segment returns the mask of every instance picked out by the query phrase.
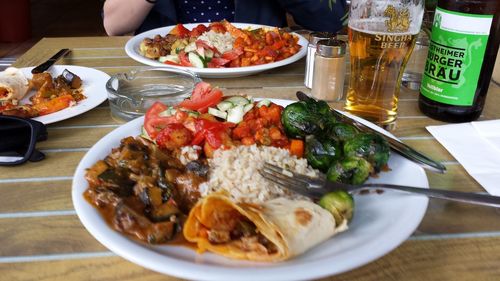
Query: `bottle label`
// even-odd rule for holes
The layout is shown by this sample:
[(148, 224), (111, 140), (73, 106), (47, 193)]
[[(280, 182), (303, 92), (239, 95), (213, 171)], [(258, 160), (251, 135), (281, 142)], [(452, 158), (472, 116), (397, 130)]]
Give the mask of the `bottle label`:
[(435, 13), (430, 44), (420, 91), (424, 96), (432, 100), (450, 105), (471, 106), (473, 103), (490, 30), (494, 15), (482, 15), (461, 13), (438, 8)]

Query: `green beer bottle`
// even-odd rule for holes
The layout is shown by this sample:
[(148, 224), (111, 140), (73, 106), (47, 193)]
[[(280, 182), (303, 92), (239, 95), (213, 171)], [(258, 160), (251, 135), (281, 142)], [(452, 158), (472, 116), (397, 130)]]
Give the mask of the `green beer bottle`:
[(419, 95), (419, 109), (428, 116), (435, 119), (448, 122), (466, 122), (478, 119), (483, 109), (500, 41), (500, 0), (439, 0), (435, 13), (429, 49)]

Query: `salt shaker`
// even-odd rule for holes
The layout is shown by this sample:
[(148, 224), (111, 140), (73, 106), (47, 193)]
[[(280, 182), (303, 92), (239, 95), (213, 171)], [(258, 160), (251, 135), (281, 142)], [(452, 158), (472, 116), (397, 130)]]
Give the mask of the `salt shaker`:
[(345, 61), (346, 45), (344, 41), (336, 39), (329, 39), (325, 40), (321, 40), (317, 42), (317, 48), (315, 56), (311, 96), (315, 98), (327, 101), (338, 101), (342, 99), (343, 93), (346, 65)]
[(310, 34), (309, 43), (307, 47), (306, 67), (304, 83), (305, 86), (310, 89), (312, 88), (313, 77), (314, 63), (314, 58), (316, 51), (316, 45), (318, 41), (325, 39), (334, 38), (335, 34), (328, 32), (314, 32)]

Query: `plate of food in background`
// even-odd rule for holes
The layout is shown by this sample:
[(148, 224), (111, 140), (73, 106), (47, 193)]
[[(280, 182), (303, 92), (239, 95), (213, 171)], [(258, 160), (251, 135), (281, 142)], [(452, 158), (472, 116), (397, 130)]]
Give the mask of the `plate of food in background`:
[(85, 67), (66, 65), (55, 65), (45, 72), (37, 74), (32, 74), (31, 71), (34, 67), (18, 68), (11, 67), (0, 73), (0, 114), (16, 116), (26, 118), (31, 118), (45, 124), (49, 124), (67, 119), (78, 115), (88, 111), (97, 106), (107, 99), (107, 93), (105, 89), (105, 85), (110, 76), (103, 72), (95, 69)]
[(290, 33), (275, 27), (253, 24), (221, 22), (217, 22), (201, 24), (182, 24), (154, 29), (135, 36), (126, 43), (125, 50), (128, 56), (137, 61), (150, 66), (163, 66), (167, 64), (177, 67), (188, 68), (202, 77), (213, 78), (222, 78), (246, 76), (292, 63), (305, 56), (308, 42), (303, 36), (295, 33)]
[[(363, 265), (378, 258), (394, 249), (412, 234), (425, 214), (428, 197), (388, 191), (380, 192), (362, 192), (350, 195), (341, 191), (334, 197), (316, 202), (273, 184), (261, 176), (258, 170), (266, 162), (312, 177), (321, 176), (320, 171), (330, 179), (350, 183), (377, 182), (428, 187), (426, 174), (421, 167), (399, 155), (391, 155), (387, 142), (377, 134), (365, 133), (332, 117), (325, 102), (298, 102), (289, 100), (259, 99), (243, 96), (224, 97), (222, 91), (200, 81), (190, 97), (174, 107), (155, 102), (144, 117), (137, 118), (114, 130), (95, 144), (82, 159), (75, 172), (72, 188), (72, 199), (78, 216), (84, 226), (98, 241), (123, 258), (155, 271), (183, 278), (198, 280), (289, 280), (307, 280), (341, 273)], [(383, 133), (390, 134), (363, 119), (356, 119)], [(323, 128), (331, 133), (331, 138), (324, 138)]]

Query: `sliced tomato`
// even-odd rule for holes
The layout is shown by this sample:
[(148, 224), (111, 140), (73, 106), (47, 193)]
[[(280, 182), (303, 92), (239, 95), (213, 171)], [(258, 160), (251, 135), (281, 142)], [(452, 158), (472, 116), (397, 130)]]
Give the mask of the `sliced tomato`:
[(175, 123), (179, 123), (175, 115), (174, 116), (162, 117), (158, 115), (167, 109), (168, 107), (160, 102), (155, 102), (148, 110), (145, 115), (144, 127), (150, 138), (154, 140), (157, 136), (159, 132), (169, 124)]
[(179, 63), (178, 63), (171, 61), (167, 60), (163, 62), (165, 63), (164, 64), (170, 65), (181, 66), (183, 66)]
[(221, 57), (224, 59), (232, 61), (233, 60), (237, 58), (245, 52), (242, 49), (238, 48), (231, 50), (224, 53)]
[(230, 60), (218, 57), (213, 57), (207, 64), (208, 67), (211, 68), (215, 68), (222, 67), (228, 63), (230, 62)]
[(228, 133), (228, 128), (234, 127), (234, 124), (226, 122), (212, 121), (205, 119), (197, 119), (195, 127), (196, 129), (196, 133), (191, 143), (193, 145), (197, 145), (201, 144), (205, 140), (212, 147), (216, 149), (222, 145), (231, 146), (231, 140)]
[(196, 40), (195, 43), (197, 47), (198, 48), (202, 48), (211, 50), (215, 53), (213, 54), (220, 54), (220, 53), (217, 49), (217, 48), (210, 46), (206, 41), (202, 40)]
[(190, 33), (190, 37), (198, 37), (208, 30), (208, 29), (209, 28), (202, 24), (199, 24), (199, 25), (192, 29)]
[(178, 53), (179, 61), (180, 59), (180, 64), (183, 66), (191, 67), (192, 65), (189, 60), (187, 54), (183, 51), (182, 50)]
[(177, 24), (170, 32), (170, 34), (178, 36), (182, 38), (187, 37), (189, 36), (190, 32), (190, 31), (181, 24)]
[(210, 84), (203, 82), (199, 82), (196, 86), (190, 98), (183, 101), (178, 106), (188, 109), (197, 111), (201, 113), (205, 113), (208, 109), (208, 108), (217, 104), (221, 101), (223, 94), (219, 89), (212, 89)]

